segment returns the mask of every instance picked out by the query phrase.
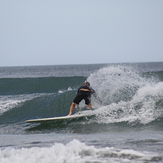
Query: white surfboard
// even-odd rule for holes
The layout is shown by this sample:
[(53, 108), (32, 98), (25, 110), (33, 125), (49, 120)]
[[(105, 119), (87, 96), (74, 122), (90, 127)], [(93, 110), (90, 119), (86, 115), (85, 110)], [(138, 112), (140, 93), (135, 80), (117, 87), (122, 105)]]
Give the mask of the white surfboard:
[(89, 117), (93, 115), (92, 114), (88, 115), (82, 114), (80, 114), (78, 115), (65, 116), (59, 117), (45, 118), (37, 119), (33, 119), (25, 121), (27, 123), (37, 123), (50, 122), (62, 120), (69, 120), (77, 118), (85, 117)]

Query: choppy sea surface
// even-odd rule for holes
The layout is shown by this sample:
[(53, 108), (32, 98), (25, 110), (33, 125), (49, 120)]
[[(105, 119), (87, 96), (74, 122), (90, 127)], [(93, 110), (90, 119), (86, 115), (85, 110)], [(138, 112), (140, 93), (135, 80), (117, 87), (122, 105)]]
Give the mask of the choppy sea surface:
[[(138, 63), (116, 64), (69, 65), (21, 67), (0, 67), (0, 163), (80, 163), (150, 163), (163, 163), (163, 62), (156, 62), (154, 63)], [(92, 103), (94, 111), (88, 110), (83, 101), (80, 104), (80, 110), (75, 110), (73, 114), (82, 114), (87, 115), (91, 114), (92, 116), (69, 120), (64, 120), (50, 123), (34, 124), (24, 123), (29, 119), (53, 117), (64, 116), (68, 114), (70, 106), (76, 94), (77, 90), (85, 80), (88, 80), (102, 101), (102, 104), (92, 96)]]

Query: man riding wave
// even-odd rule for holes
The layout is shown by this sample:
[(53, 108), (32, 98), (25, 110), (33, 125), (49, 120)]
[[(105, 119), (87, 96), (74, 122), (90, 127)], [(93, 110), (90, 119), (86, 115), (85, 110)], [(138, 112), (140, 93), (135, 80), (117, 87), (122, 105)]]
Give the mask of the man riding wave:
[(76, 105), (80, 105), (79, 104), (84, 98), (85, 102), (85, 103), (89, 109), (92, 109), (91, 100), (91, 95), (92, 93), (94, 97), (101, 102), (100, 98), (96, 95), (96, 93), (94, 89), (90, 87), (90, 83), (86, 81), (87, 82), (84, 82), (82, 86), (78, 89), (77, 94), (72, 103), (70, 108), (70, 112), (69, 112), (68, 116), (72, 115), (73, 112)]

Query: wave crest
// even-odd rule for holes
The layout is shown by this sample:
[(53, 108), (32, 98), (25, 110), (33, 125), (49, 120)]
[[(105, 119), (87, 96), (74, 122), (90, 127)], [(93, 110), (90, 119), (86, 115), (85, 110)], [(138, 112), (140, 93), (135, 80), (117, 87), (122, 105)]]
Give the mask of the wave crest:
[[(126, 121), (132, 123), (138, 122), (143, 124), (147, 124), (155, 120), (159, 117), (163, 117), (163, 109), (162, 111), (163, 103), (163, 82), (158, 83), (152, 78), (147, 78), (140, 76), (138, 72), (131, 67), (121, 66), (110, 66), (103, 68), (96, 72), (90, 75), (87, 80), (91, 83), (92, 87), (96, 88), (98, 94), (103, 101), (104, 105), (95, 111), (97, 116), (95, 121), (99, 123), (105, 123), (105, 124), (118, 122), (122, 122)], [(94, 104), (96, 107), (96, 103), (94, 99)]]

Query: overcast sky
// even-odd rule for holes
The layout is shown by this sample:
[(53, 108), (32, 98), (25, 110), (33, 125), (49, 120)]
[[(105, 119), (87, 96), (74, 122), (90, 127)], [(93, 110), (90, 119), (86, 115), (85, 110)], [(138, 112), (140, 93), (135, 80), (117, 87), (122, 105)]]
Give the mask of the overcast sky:
[(77, 64), (111, 63), (134, 62), (152, 62), (163, 61), (163, 0), (0, 0), (0, 66), (13, 66), (48, 65)]

